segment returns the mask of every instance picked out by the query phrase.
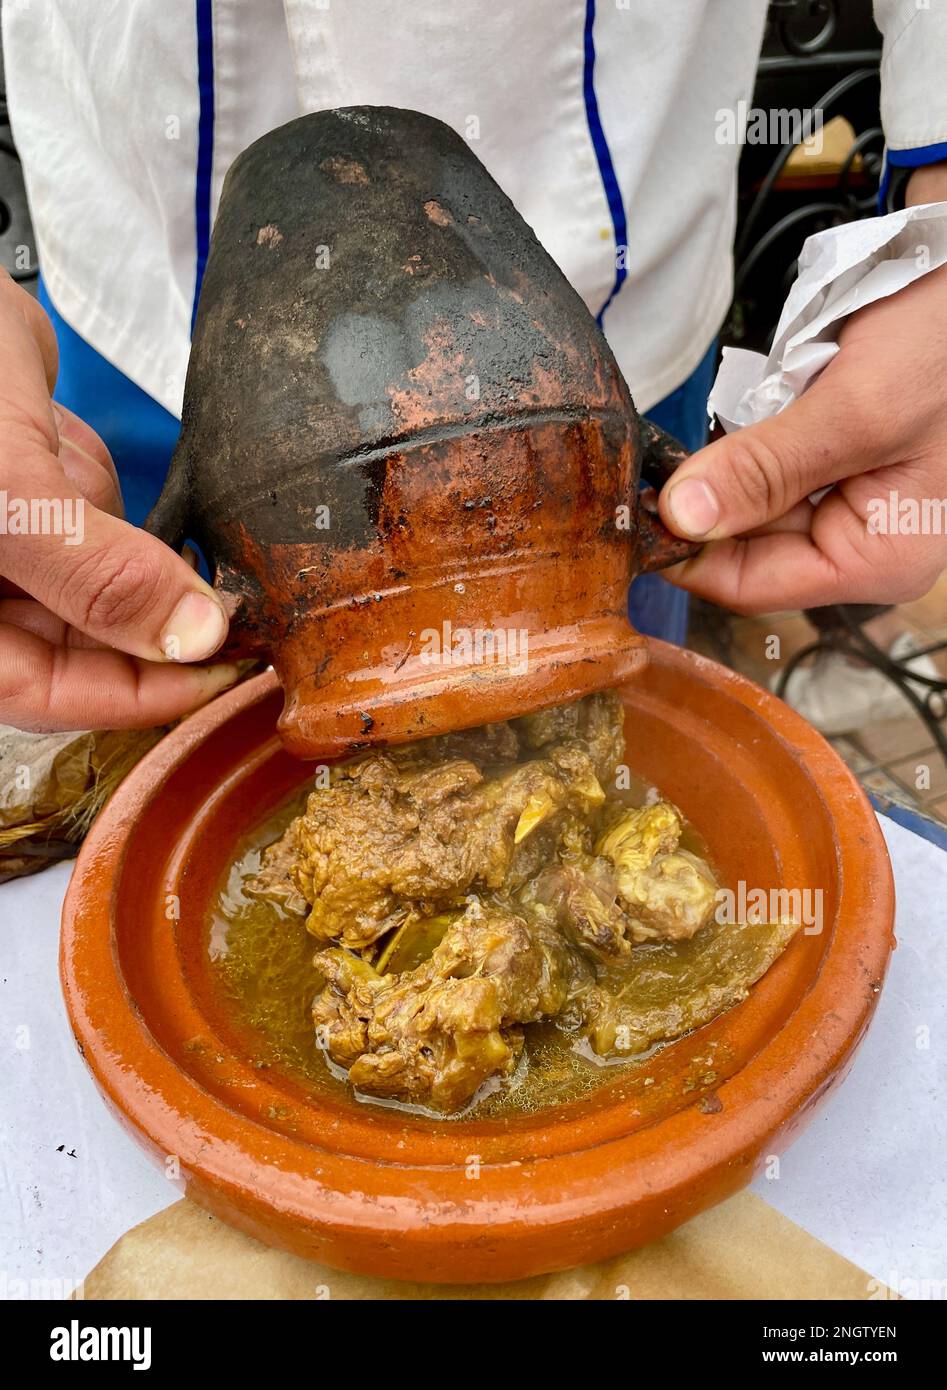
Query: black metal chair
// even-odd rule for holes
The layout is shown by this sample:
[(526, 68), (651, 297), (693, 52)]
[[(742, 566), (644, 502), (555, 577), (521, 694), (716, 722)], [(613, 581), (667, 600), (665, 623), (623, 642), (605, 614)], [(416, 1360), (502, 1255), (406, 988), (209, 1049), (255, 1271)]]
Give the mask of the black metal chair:
[(7, 270), (14, 279), (30, 287), (38, 279), (38, 264), (33, 233), (20, 163), (14, 146), (10, 129), (3, 72), (2, 38), (0, 38), (0, 266)]

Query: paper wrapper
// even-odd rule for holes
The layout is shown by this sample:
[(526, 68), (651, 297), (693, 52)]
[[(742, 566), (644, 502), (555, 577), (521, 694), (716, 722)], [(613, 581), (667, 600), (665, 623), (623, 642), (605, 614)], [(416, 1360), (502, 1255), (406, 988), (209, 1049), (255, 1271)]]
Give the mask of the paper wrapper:
[[(137, 762), (163, 737), (171, 725), (143, 730), (90, 731), (35, 734), (0, 725), (0, 883), (37, 871), (52, 862), (73, 856), (101, 807)], [(251, 658), (236, 663), (242, 679), (260, 670), (260, 663)]]
[(0, 882), (33, 872), (58, 859), (73, 855), (97, 811), (130, 769), (161, 737), (165, 729), (31, 734), (0, 725)]
[(777, 414), (797, 399), (838, 352), (838, 336), (846, 317), (869, 304), (894, 293), (947, 262), (947, 202), (915, 206), (879, 218), (862, 220), (820, 232), (806, 239), (798, 264), (798, 276), (786, 300), (769, 357), (739, 348), (724, 348), (721, 365), (708, 401), (708, 411), (730, 432)]
[(696, 1218), (663, 1239), (624, 1256), (567, 1272), (500, 1285), (425, 1285), (347, 1274), (270, 1248), (219, 1221), (184, 1199), (123, 1235), (83, 1283), (85, 1300), (439, 1300), (614, 1301), (618, 1300), (873, 1299), (893, 1296), (877, 1281), (787, 1219), (754, 1194), (744, 1192)]

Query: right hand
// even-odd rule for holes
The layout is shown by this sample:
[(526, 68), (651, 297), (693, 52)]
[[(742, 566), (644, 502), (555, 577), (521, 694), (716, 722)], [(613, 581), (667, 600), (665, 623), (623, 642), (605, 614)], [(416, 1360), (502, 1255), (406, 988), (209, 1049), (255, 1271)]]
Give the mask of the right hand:
[[(50, 399), (59, 366), (55, 338), (49, 318), (32, 298), (0, 270), (0, 722), (35, 731), (156, 726), (171, 721), (233, 684), (239, 673), (233, 663), (193, 667), (183, 663), (204, 660), (220, 647), (227, 633), (227, 618), (214, 592), (179, 555), (152, 536), (125, 522), (117, 476), (106, 446), (89, 426)], [(35, 523), (21, 535), (16, 518), (30, 513), (31, 504)], [(72, 521), (72, 536), (62, 534), (61, 517)]]

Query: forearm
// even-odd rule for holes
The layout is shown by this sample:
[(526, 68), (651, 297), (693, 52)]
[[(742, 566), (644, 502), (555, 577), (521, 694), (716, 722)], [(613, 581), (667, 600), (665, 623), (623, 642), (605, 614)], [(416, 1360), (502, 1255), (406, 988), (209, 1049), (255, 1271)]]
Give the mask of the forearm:
[(918, 167), (911, 175), (905, 187), (905, 204), (909, 206), (943, 201), (947, 201), (947, 160)]

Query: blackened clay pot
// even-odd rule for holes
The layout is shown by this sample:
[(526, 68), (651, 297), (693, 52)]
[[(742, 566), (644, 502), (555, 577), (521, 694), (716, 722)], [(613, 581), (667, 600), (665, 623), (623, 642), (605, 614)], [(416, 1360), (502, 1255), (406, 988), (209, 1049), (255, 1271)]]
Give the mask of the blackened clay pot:
[(586, 307), (465, 142), (439, 121), (408, 110), (361, 107), (311, 114), (273, 131), (244, 151), (227, 174), (202, 289), (186, 386), (181, 439), (148, 529), (174, 546), (191, 537), (205, 550), (233, 620), (229, 651), (267, 657), (277, 670), (286, 697), (279, 728), (287, 748), (303, 757), (340, 756), (372, 743), (397, 742), (494, 720), (621, 683), (646, 662), (646, 643), (626, 621), (626, 594), (632, 577), (690, 556), (694, 548), (672, 536), (639, 499), (639, 477), (659, 483), (682, 454), (680, 446), (638, 418), (616, 362)]

